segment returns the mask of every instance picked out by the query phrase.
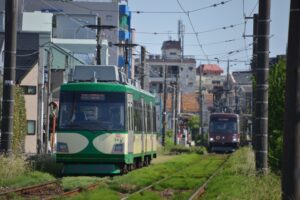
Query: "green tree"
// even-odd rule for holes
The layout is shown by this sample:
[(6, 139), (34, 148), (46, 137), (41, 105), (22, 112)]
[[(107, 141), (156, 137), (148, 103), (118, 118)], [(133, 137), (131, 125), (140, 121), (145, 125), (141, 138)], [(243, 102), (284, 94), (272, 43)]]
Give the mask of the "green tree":
[(192, 140), (196, 141), (198, 144), (197, 140), (201, 139), (197, 136), (199, 136), (198, 132), (199, 134), (199, 125), (200, 119), (199, 121), (200, 117), (198, 116), (192, 116), (188, 121), (188, 123), (187, 124), (191, 131)]
[(268, 124), (269, 134), (269, 156), (270, 166), (274, 169), (280, 169), (282, 149), (283, 138), (284, 118), (284, 114), (285, 92), (286, 70), (286, 64), (284, 60), (280, 60), (270, 71), (269, 78), (269, 120)]
[[(17, 86), (16, 85), (14, 93), (15, 92), (14, 98), (15, 100), (14, 108), (13, 135), (12, 147), (13, 153), (17, 155), (23, 152), (24, 150), (24, 143), (27, 130), (26, 115), (25, 102), (23, 90), (21, 87)], [(0, 84), (0, 96), (3, 97), (2, 92), (2, 81)], [(2, 104), (0, 107), (1, 108), (0, 113), (2, 116)]]

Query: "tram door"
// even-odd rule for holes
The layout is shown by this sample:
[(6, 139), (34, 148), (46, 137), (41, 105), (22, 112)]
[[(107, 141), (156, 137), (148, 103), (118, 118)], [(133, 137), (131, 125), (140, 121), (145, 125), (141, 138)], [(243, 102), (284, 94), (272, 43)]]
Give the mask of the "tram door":
[(133, 99), (132, 94), (128, 94), (127, 97), (127, 118), (128, 136), (128, 152), (129, 154), (133, 154), (134, 152), (134, 126), (133, 109)]

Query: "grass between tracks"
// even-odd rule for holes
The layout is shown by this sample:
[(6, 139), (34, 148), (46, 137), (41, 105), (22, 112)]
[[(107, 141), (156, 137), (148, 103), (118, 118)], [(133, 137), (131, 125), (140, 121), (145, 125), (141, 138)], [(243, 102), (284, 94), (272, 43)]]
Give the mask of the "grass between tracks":
[(155, 164), (148, 167), (135, 170), (126, 175), (114, 177), (113, 179), (107, 181), (94, 191), (90, 191), (87, 193), (83, 193), (71, 199), (92, 199), (92, 196), (101, 196), (101, 199), (119, 199), (128, 193), (132, 193), (161, 179), (168, 177), (173, 174), (173, 176), (154, 186), (149, 190), (143, 192), (132, 196), (128, 199), (187, 199), (197, 187), (201, 185), (207, 178), (217, 167), (224, 160), (224, 156), (217, 155), (213, 156), (204, 156), (197, 154), (182, 154), (175, 156), (164, 163)]
[(254, 155), (253, 151), (249, 148), (244, 148), (234, 153), (234, 154), (225, 165), (223, 170), (210, 182), (206, 191), (204, 195), (201, 199), (208, 200), (212, 199), (233, 200), (277, 200), (281, 199), (280, 177), (270, 172), (267, 176), (257, 176), (255, 169), (255, 162)]

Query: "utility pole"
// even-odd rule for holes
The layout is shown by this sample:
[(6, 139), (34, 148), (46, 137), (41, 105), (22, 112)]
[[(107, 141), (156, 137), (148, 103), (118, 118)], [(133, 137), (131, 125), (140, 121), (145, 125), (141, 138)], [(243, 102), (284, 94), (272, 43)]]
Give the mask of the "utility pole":
[(162, 115), (163, 119), (162, 136), (162, 146), (165, 146), (165, 138), (166, 130), (167, 118), (166, 120), (167, 116), (166, 110), (167, 96), (167, 65), (165, 65), (164, 70), (165, 68), (164, 75), (164, 86), (163, 103), (163, 117)]
[(256, 96), (256, 92), (255, 87), (257, 78), (256, 77), (257, 58), (257, 47), (258, 23), (258, 14), (254, 14), (253, 17), (253, 47), (252, 68), (252, 72), (254, 79), (255, 84), (252, 84), (252, 144), (254, 151), (256, 147), (256, 122), (255, 118), (256, 114), (255, 109)]
[(228, 57), (227, 66), (227, 71), (226, 82), (225, 97), (225, 102), (226, 112), (228, 112), (228, 110), (227, 110), (229, 107), (228, 92), (229, 94), (229, 69), (230, 65), (229, 63), (229, 59)]
[(175, 128), (174, 133), (174, 144), (177, 145), (177, 141), (178, 127), (178, 102), (179, 94), (178, 96), (179, 90), (179, 70), (178, 68), (178, 72), (176, 76), (175, 90), (175, 100), (174, 104), (175, 108), (174, 123)]
[(169, 84), (170, 84), (171, 92), (171, 111), (172, 113), (171, 117), (172, 121), (171, 126), (172, 124), (172, 130), (174, 134), (175, 131), (175, 125), (174, 127), (175, 123), (175, 98), (174, 100), (175, 96), (175, 85), (172, 80)]
[(48, 151), (48, 147), (50, 132), (50, 108), (49, 103), (50, 103), (52, 99), (51, 84), (51, 77), (52, 59), (52, 51), (50, 46), (49, 49), (50, 50), (46, 50), (47, 54), (47, 68), (48, 70), (47, 77), (46, 94), (47, 92), (46, 99), (46, 108), (45, 117), (46, 121), (45, 134), (45, 142), (44, 151), (47, 155)]
[(141, 84), (141, 88), (144, 89), (145, 85), (144, 86), (145, 82), (144, 78), (145, 76), (145, 65), (146, 51), (144, 46), (141, 46), (141, 69), (140, 76)]
[(258, 37), (257, 56), (256, 79), (257, 79), (256, 86), (256, 129), (256, 153), (255, 151), (256, 159), (256, 169), (260, 174), (264, 175), (268, 173), (268, 89), (269, 57), (269, 43), (270, 21), (270, 0), (259, 0), (259, 5), (258, 28)]
[(17, 33), (17, 17), (18, 0), (6, 0), (5, 3), (6, 6), (5, 11), (5, 52), (4, 50), (5, 55), (4, 66), (3, 94), (2, 109), (2, 122), (1, 139), (0, 152), (9, 156), (13, 155), (12, 154), (12, 148), (13, 126), (14, 100), (15, 76), (16, 67)]
[(37, 130), (38, 128), (37, 135), (37, 153), (39, 154), (43, 153), (44, 149), (45, 142), (44, 141), (44, 97), (44, 82), (45, 84), (44, 76), (45, 72), (44, 67), (44, 49), (40, 49), (39, 52), (39, 59), (38, 78), (38, 111)]
[(125, 70), (126, 78), (128, 78), (128, 68), (129, 64), (128, 53), (128, 48), (134, 48), (134, 47), (139, 45), (132, 43), (128, 43), (128, 40), (126, 40), (125, 43), (118, 43), (113, 45), (120, 47), (123, 47), (125, 51), (125, 67), (124, 65)]
[(97, 29), (96, 40), (97, 43), (96, 50), (97, 48), (96, 55), (97, 53), (96, 58), (96, 63), (97, 65), (101, 65), (101, 30), (104, 29), (112, 29), (116, 28), (116, 26), (108, 25), (101, 25), (101, 18), (99, 17), (97, 17), (97, 25), (91, 24), (83, 26), (83, 27), (87, 27), (93, 29)]
[(203, 114), (202, 109), (203, 111), (202, 105), (203, 105), (202, 88), (202, 67), (200, 64), (200, 68), (199, 85), (199, 134), (201, 137), (201, 141), (202, 139), (201, 143), (204, 144), (203, 127)]
[(97, 65), (101, 65), (101, 27), (100, 29), (101, 25), (101, 18), (99, 17), (97, 17), (97, 36), (96, 34), (97, 48), (96, 63)]
[(289, 33), (287, 56), (286, 82), (285, 111), (285, 120), (283, 140), (282, 180), (282, 200), (295, 199), (300, 199), (300, 183), (299, 179), (300, 159), (300, 143), (299, 139), (300, 135), (300, 122), (299, 113), (300, 91), (299, 85), (300, 77), (299, 73), (300, 65), (300, 19), (300, 4), (298, 0), (291, 0), (290, 12)]

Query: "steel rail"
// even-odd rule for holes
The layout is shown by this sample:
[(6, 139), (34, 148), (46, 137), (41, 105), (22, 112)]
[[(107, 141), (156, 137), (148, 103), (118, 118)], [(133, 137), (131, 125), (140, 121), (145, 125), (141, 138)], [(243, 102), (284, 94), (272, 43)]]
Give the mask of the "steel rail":
[(203, 184), (190, 196), (189, 200), (193, 200), (200, 197), (200, 196), (204, 194), (205, 190), (206, 189), (209, 182), (222, 170), (225, 164), (228, 160), (230, 157), (231, 156), (227, 156), (227, 157), (220, 165), (210, 177), (206, 180), (204, 184)]
[[(172, 174), (171, 175), (157, 181), (137, 191), (129, 194), (126, 196), (122, 198), (121, 199), (121, 200), (125, 200), (134, 195), (140, 193), (153, 187), (153, 186), (158, 184), (168, 179), (173, 177), (179, 173), (185, 170), (185, 167), (183, 168), (179, 171), (177, 171)], [(216, 171), (220, 169), (220, 167), (224, 165), (224, 163), (228, 160), (229, 156), (228, 155), (225, 159), (217, 169)], [(199, 165), (199, 163), (194, 163), (196, 164), (188, 165), (186, 166), (189, 167), (195, 165)]]
[(60, 186), (61, 179), (55, 179), (57, 180), (50, 181), (40, 184), (38, 184), (31, 186), (24, 187), (15, 189), (0, 193), (0, 197), (6, 196), (4, 197), (8, 198), (10, 194), (16, 194), (25, 196), (25, 195), (27, 196), (31, 194), (35, 194), (33, 193), (42, 190), (40, 189), (46, 188), (52, 185), (54, 185), (58, 187)]

